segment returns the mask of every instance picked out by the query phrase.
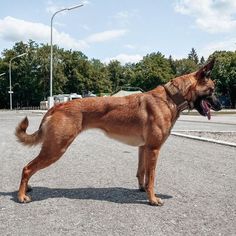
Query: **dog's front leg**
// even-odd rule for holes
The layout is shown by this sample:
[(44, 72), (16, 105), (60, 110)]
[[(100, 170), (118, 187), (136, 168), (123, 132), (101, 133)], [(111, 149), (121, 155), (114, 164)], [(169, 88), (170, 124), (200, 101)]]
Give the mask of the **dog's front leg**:
[(164, 203), (161, 198), (156, 197), (154, 190), (155, 174), (156, 166), (159, 153), (160, 150), (158, 148), (146, 147), (145, 150), (146, 167), (145, 180), (145, 187), (147, 194), (149, 202), (151, 205), (160, 206)]

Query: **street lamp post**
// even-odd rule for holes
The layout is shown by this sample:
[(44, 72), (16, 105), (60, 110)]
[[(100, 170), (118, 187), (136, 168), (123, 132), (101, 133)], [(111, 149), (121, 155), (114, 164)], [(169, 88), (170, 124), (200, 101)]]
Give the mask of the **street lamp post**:
[(51, 49), (50, 58), (50, 97), (48, 99), (48, 104), (50, 109), (54, 104), (53, 93), (53, 20), (56, 14), (62, 12), (62, 11), (71, 10), (78, 8), (83, 6), (83, 4), (80, 5), (77, 5), (72, 7), (66, 8), (61, 9), (57, 11), (52, 15), (51, 20), (51, 30), (50, 45)]
[(12, 96), (13, 92), (12, 90), (11, 75), (11, 64), (14, 59), (21, 57), (27, 54), (28, 53), (23, 53), (10, 59), (9, 66), (9, 89), (8, 93), (10, 94), (10, 110), (12, 110)]

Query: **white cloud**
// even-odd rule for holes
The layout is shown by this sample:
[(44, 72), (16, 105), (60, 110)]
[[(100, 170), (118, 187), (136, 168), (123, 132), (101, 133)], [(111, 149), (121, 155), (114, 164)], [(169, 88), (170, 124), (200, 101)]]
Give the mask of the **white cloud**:
[(111, 40), (122, 36), (127, 33), (127, 30), (126, 29), (123, 29), (119, 30), (110, 30), (97, 33), (93, 34), (86, 38), (86, 40), (88, 43), (92, 43), (103, 42)]
[(175, 4), (175, 11), (185, 15), (189, 15), (195, 18), (196, 26), (202, 30), (206, 31), (210, 33), (215, 33), (228, 32), (236, 29), (236, 20), (235, 16), (236, 8), (236, 0), (193, 0), (195, 1), (189, 0), (177, 0)]
[(7, 16), (2, 21), (0, 18), (0, 37), (6, 40), (10, 41), (23, 40), (28, 40), (29, 38), (40, 39), (38, 38), (44, 39), (49, 37), (50, 28), (40, 23), (33, 23)]
[[(40, 23), (31, 22), (7, 16), (3, 19), (0, 19), (0, 38), (7, 41), (14, 42), (18, 41), (22, 41), (26, 42), (30, 39), (34, 40), (40, 43), (50, 43), (50, 32), (51, 28), (47, 25)], [(92, 34), (83, 40), (78, 40), (72, 37), (68, 33), (60, 32), (53, 28), (53, 43), (59, 45), (59, 46), (67, 49), (82, 50), (89, 47), (93, 43), (103, 42), (115, 39), (124, 35), (128, 31), (124, 29), (104, 31), (99, 33)]]
[(89, 47), (89, 44), (84, 40), (79, 40), (72, 38), (69, 34), (62, 32), (61, 33), (54, 30), (53, 35), (53, 40), (54, 44), (56, 44), (62, 47), (64, 47), (68, 49), (81, 50), (85, 49)]
[(107, 58), (102, 61), (105, 63), (109, 63), (110, 61), (117, 60), (123, 65), (127, 63), (136, 63), (140, 61), (141, 59), (142, 61), (143, 56), (142, 56), (138, 54), (132, 55), (124, 54), (120, 54), (114, 57), (108, 58)]
[(204, 57), (208, 57), (211, 54), (216, 51), (235, 51), (236, 47), (236, 38), (231, 38), (222, 41), (212, 42), (208, 44), (199, 51), (201, 55), (204, 55)]
[[(30, 22), (8, 16), (1, 20), (0, 18), (0, 37), (5, 40), (10, 42), (23, 41), (27, 41), (31, 39), (41, 43), (50, 43), (50, 27), (41, 23)], [(84, 49), (88, 47), (88, 45), (85, 41), (81, 40), (77, 40), (71, 37), (70, 35), (63, 32), (59, 32), (54, 29), (53, 32), (53, 43), (57, 44), (62, 47), (70, 49), (75, 49), (80, 50)]]

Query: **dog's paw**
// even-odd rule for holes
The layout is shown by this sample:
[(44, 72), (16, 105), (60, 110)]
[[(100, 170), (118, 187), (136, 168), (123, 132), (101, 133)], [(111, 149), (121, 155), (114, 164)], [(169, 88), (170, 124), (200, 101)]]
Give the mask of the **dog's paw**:
[(21, 203), (28, 203), (32, 201), (31, 197), (28, 195), (21, 195), (23, 196), (18, 196), (18, 201)]
[(149, 204), (153, 206), (163, 206), (164, 205), (164, 201), (160, 198), (157, 198), (154, 200), (149, 201)]

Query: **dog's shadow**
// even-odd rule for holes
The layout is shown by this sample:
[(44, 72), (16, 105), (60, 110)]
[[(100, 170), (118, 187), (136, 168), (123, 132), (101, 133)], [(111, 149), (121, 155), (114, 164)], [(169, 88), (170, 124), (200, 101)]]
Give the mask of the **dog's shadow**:
[[(34, 187), (30, 193), (29, 193), (32, 197), (33, 201), (40, 201), (52, 198), (65, 198), (72, 199), (89, 200), (106, 201), (116, 203), (124, 204), (124, 203), (128, 204), (132, 204), (139, 203), (147, 204), (147, 196), (145, 192), (141, 192), (136, 189), (131, 189), (118, 187), (98, 188), (72, 188), (68, 189), (62, 188)], [(0, 196), (11, 196), (11, 200), (17, 202), (17, 191), (12, 192), (0, 192)], [(158, 194), (158, 198), (159, 197), (163, 199), (169, 199), (173, 196), (162, 194)]]

